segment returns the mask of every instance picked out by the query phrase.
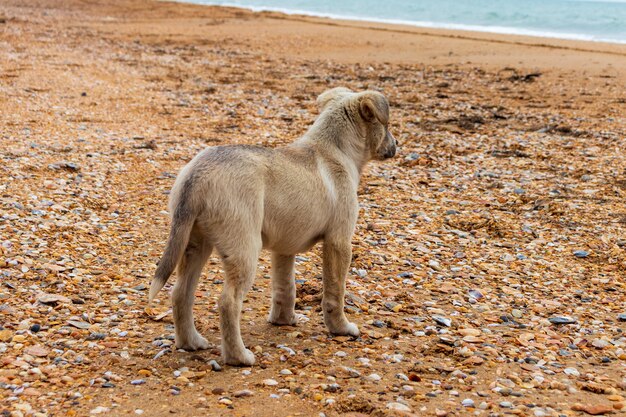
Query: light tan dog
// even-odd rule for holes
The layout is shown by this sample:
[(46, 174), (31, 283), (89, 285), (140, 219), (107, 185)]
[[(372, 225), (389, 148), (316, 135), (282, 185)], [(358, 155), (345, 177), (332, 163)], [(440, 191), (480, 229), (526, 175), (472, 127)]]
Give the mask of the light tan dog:
[(251, 146), (220, 146), (207, 148), (182, 169), (171, 192), (169, 209), (172, 214), (172, 225), (165, 252), (158, 266), (149, 294), (151, 301), (178, 265), (178, 278), (172, 296), (177, 348), (188, 350), (205, 349), (210, 345), (195, 329), (192, 311), (195, 290), (202, 268), (215, 247), (222, 259), (226, 276), (219, 304), (222, 339), (222, 353), (225, 363), (233, 365), (252, 365), (255, 360), (253, 353), (245, 348), (240, 332), (240, 317), (243, 299), (254, 279), (260, 250), (266, 248), (272, 251), (272, 305), (268, 320), (275, 325), (294, 325), (297, 319), (294, 312), (296, 292), (294, 273), (295, 254), (308, 250), (319, 241), (323, 241), (323, 312), (325, 324), (332, 334), (358, 336), (358, 327), (347, 319), (344, 313), (345, 278), (351, 261), (351, 241), (358, 214), (357, 188), (363, 167), (371, 159), (381, 160), (395, 156), (397, 142), (388, 130), (389, 108), (387, 99), (381, 93), (370, 91), (356, 93), (344, 88), (336, 88), (325, 92), (318, 97), (322, 112), (309, 130), (300, 139), (285, 147), (274, 149)]

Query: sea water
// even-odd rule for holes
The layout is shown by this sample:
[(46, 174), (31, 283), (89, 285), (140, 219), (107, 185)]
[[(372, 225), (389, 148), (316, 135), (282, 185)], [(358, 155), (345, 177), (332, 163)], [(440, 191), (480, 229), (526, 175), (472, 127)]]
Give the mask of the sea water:
[(619, 43), (626, 43), (626, 0), (344, 0), (226, 0), (222, 1), (204, 0), (186, 0), (194, 3), (242, 7), (257, 11), (266, 10), (294, 14), (302, 14), (326, 17), (377, 22), (406, 24), (423, 27), (455, 29), (558, 38)]

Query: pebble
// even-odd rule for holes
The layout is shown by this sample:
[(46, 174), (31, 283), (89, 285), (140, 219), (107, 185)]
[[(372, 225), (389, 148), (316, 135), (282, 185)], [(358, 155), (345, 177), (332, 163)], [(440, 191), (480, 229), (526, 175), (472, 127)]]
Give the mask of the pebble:
[(597, 348), (599, 349), (603, 349), (610, 345), (610, 344), (607, 340), (603, 339), (595, 339), (592, 341), (592, 345)]
[(503, 401), (499, 403), (500, 407), (505, 408), (512, 408), (512, 403), (508, 401)]
[(167, 353), (170, 352), (170, 349), (164, 349), (160, 351), (153, 357), (153, 361), (154, 360), (158, 359)]
[(577, 377), (581, 375), (580, 374), (579, 372), (576, 368), (570, 367), (568, 367), (563, 370), (564, 373), (568, 375)]
[(385, 408), (395, 411), (407, 412), (411, 412), (412, 411), (410, 407), (404, 404), (397, 402), (388, 402)]
[(235, 391), (233, 394), (233, 396), (237, 398), (244, 397), (249, 397), (254, 395), (254, 392), (250, 390), (245, 389), (243, 390)]
[(587, 251), (583, 250), (577, 250), (573, 252), (574, 256), (575, 256), (578, 258), (585, 258), (589, 256), (589, 254)]
[(49, 350), (44, 347), (40, 345), (36, 345), (26, 348), (24, 352), (32, 356), (41, 357), (45, 357), (49, 355)]
[(373, 373), (367, 376), (367, 378), (368, 380), (376, 382), (381, 380), (382, 378), (378, 374), (374, 373)]
[(216, 372), (220, 372), (222, 369), (222, 368), (216, 360), (210, 360), (208, 364), (211, 368), (212, 370)]
[(8, 342), (12, 340), (13, 336), (13, 332), (5, 329), (6, 330), (0, 330), (0, 342)]
[(461, 329), (459, 329), (458, 332), (463, 336), (477, 337), (478, 336), (481, 334), (481, 331), (477, 329), (465, 328)]
[(263, 384), (267, 386), (274, 386), (278, 385), (278, 382), (276, 380), (272, 379), (265, 379), (264, 381), (263, 379)]
[(626, 313), (620, 313), (618, 316), (618, 320), (621, 321), (626, 321)]
[(138, 379), (130, 381), (131, 385), (141, 385), (145, 384), (146, 381), (143, 379)]
[(608, 414), (613, 412), (613, 406), (594, 404), (596, 405), (586, 404), (581, 404), (577, 403), (573, 405), (572, 404), (571, 409), (575, 411), (582, 411), (588, 414), (593, 415), (601, 415)]
[(465, 399), (460, 403), (465, 407), (474, 407), (474, 400), (470, 399)]
[(73, 320), (69, 320), (68, 323), (70, 325), (77, 328), (82, 329), (89, 329), (91, 326), (91, 324), (87, 323), (88, 322)]
[(573, 324), (577, 322), (578, 321), (570, 317), (564, 316), (554, 316), (556, 317), (551, 317), (550, 316), (549, 321), (554, 324)]
[(433, 315), (435, 316), (432, 316), (433, 320), (439, 324), (444, 326), (449, 327), (451, 326), (451, 319), (441, 316), (437, 315)]

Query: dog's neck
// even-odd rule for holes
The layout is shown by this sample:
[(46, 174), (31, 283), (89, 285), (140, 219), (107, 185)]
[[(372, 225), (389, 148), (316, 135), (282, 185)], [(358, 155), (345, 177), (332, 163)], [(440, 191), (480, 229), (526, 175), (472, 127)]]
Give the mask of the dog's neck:
[(339, 111), (327, 111), (322, 113), (307, 132), (293, 144), (311, 144), (322, 143), (331, 149), (335, 149), (343, 156), (342, 160), (346, 161), (350, 166), (350, 171), (356, 171), (357, 182), (368, 160), (368, 151), (365, 140), (355, 126), (353, 121), (349, 120), (349, 116)]

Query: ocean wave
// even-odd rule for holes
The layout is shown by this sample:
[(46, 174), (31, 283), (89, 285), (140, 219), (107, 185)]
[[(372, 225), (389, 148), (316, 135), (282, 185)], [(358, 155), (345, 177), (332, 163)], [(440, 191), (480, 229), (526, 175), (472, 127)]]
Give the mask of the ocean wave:
[[(399, 19), (383, 19), (366, 16), (358, 16), (318, 12), (306, 10), (279, 7), (246, 5), (237, 3), (199, 0), (182, 0), (185, 2), (198, 4), (231, 7), (244, 9), (256, 12), (276, 12), (291, 15), (300, 15), (353, 21), (379, 23), (411, 26), (425, 28), (456, 30), (515, 35), (559, 39), (626, 44), (626, 39), (618, 39), (599, 37), (593, 35), (577, 33), (559, 32), (547, 30), (529, 29), (514, 27), (490, 25), (480, 25), (411, 20)], [(610, 0), (569, 0), (583, 2), (599, 2), (603, 1), (614, 2), (626, 2), (626, 1)]]

